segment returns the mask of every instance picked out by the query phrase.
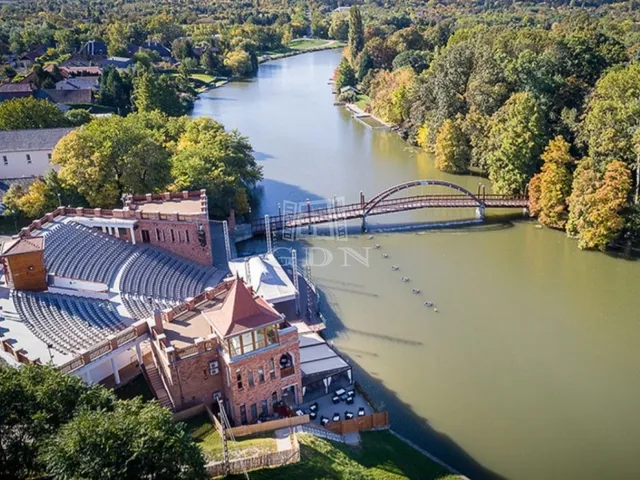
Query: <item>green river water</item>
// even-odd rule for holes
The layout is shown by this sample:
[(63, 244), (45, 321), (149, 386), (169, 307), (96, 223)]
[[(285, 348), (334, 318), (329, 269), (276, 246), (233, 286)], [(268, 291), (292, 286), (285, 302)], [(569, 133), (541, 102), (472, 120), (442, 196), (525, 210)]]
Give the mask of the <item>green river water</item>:
[[(334, 261), (311, 272), (323, 294), (322, 308), (328, 319), (327, 337), (354, 363), (357, 378), (390, 413), (393, 428), (472, 478), (571, 479), (638, 478), (637, 455), (640, 445), (639, 306), (639, 264), (600, 253), (578, 251), (576, 243), (559, 232), (536, 228), (535, 223), (519, 219), (470, 228), (403, 232), (375, 231), (373, 240), (357, 233), (357, 225), (346, 237), (312, 236), (294, 244), (298, 247), (319, 246), (334, 253)], [(333, 106), (328, 80), (341, 55), (336, 51), (323, 51), (263, 64), (256, 80), (231, 84), (203, 95), (195, 105), (194, 116), (209, 115), (248, 136), (264, 169), (260, 213), (277, 213), (278, 204), (336, 197), (357, 203), (361, 189), (368, 198), (394, 184), (416, 179), (446, 179), (475, 192), (483, 178), (445, 175), (435, 169), (432, 158), (402, 141), (395, 133), (373, 130), (352, 119), (342, 108)], [(435, 210), (374, 217), (368, 222), (374, 229), (397, 223), (473, 218), (473, 211)], [(352, 260), (345, 267), (341, 248), (348, 247), (364, 255), (374, 242), (381, 245), (380, 250), (369, 249), (368, 267)], [(422, 304), (428, 300), (436, 303), (437, 313)], [(397, 195), (417, 194), (427, 186)], [(295, 245), (281, 240), (279, 246)]]

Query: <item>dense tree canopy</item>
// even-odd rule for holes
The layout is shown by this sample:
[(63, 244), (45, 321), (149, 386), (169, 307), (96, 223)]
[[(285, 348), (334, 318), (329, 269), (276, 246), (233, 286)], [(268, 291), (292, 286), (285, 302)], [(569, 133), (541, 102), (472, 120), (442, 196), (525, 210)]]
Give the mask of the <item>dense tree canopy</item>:
[(50, 128), (67, 126), (68, 124), (62, 111), (53, 103), (47, 100), (40, 100), (30, 97), (17, 98), (0, 103), (0, 130), (11, 130), (37, 128)]

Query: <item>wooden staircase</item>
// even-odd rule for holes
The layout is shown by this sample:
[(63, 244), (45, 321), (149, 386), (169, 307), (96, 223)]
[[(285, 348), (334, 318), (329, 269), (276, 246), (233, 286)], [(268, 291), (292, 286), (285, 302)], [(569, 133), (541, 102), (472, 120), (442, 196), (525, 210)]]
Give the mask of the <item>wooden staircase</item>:
[(145, 363), (144, 367), (145, 369), (153, 391), (160, 404), (166, 408), (173, 409), (173, 406), (166, 390), (160, 377), (160, 375), (154, 363), (152, 361), (149, 363)]

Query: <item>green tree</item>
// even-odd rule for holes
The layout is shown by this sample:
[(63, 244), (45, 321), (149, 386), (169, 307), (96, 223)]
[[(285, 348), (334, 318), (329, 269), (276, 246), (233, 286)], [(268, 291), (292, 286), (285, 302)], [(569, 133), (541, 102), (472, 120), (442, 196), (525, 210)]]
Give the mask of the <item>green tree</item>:
[(175, 39), (172, 44), (172, 51), (173, 55), (177, 60), (181, 61), (187, 58), (194, 58), (195, 56), (191, 42), (189, 39)]
[(354, 71), (346, 57), (343, 57), (337, 69), (336, 73), (335, 86), (338, 91), (343, 88), (347, 86), (355, 86), (356, 82)]
[(151, 192), (165, 188), (170, 181), (169, 154), (157, 132), (148, 127), (148, 123), (154, 121), (167, 121), (165, 117), (157, 113), (150, 114), (136, 113), (126, 117), (114, 116), (96, 119), (80, 129), (74, 131), (61, 139), (54, 150), (51, 162), (60, 166), (59, 177), (63, 186), (74, 189), (87, 200), (91, 207), (112, 207), (118, 204), (124, 193)]
[(0, 130), (9, 130), (62, 127), (67, 126), (67, 122), (61, 110), (59, 110), (55, 104), (47, 100), (38, 100), (31, 97), (26, 97), (22, 98), (17, 98), (0, 103)]
[(237, 77), (245, 77), (254, 73), (254, 68), (250, 54), (243, 50), (235, 50), (228, 53), (227, 54), (224, 59), (224, 66), (231, 71), (232, 76)]
[(76, 478), (113, 480), (146, 478), (185, 479), (208, 479), (204, 466), (205, 462), (199, 447), (192, 441), (184, 425), (174, 423), (171, 412), (155, 402), (145, 403), (139, 398), (134, 400), (118, 401), (113, 410), (82, 411), (61, 428), (44, 449), (48, 473), (57, 479)]
[(156, 110), (170, 116), (181, 116), (188, 110), (182, 102), (177, 88), (172, 78), (165, 74), (157, 75), (145, 69), (134, 78), (133, 85), (133, 100), (137, 111), (142, 112), (150, 112)]
[(223, 62), (220, 59), (210, 47), (202, 55), (200, 59), (201, 66), (210, 74), (220, 74), (222, 69), (224, 68)]
[(542, 118), (537, 105), (531, 94), (522, 92), (511, 96), (492, 118), (489, 136), (490, 151), (487, 157), (489, 176), (494, 185), (495, 192), (501, 194), (512, 194), (524, 191), (526, 185), (535, 172), (538, 165), (540, 152), (544, 141), (544, 131)]
[(74, 126), (80, 126), (87, 123), (92, 119), (91, 114), (86, 110), (80, 109), (68, 110), (64, 115), (69, 125)]
[(357, 61), (357, 81), (362, 82), (366, 75), (370, 72), (373, 67), (373, 62), (369, 54), (367, 49), (364, 49), (361, 53)]
[(98, 94), (100, 104), (114, 108), (119, 115), (125, 115), (131, 111), (131, 98), (133, 87), (130, 77), (127, 73), (120, 73), (114, 66), (109, 66), (103, 70), (103, 74), (100, 79)]
[(450, 173), (463, 173), (468, 171), (470, 160), (470, 150), (468, 141), (460, 125), (460, 121), (455, 121), (448, 119), (443, 124), (440, 129), (436, 138), (435, 149), (435, 163), (437, 168), (442, 171)]
[(109, 56), (124, 56), (127, 52), (127, 48), (131, 38), (132, 33), (129, 24), (118, 21), (110, 22), (106, 29), (106, 40)]
[(240, 214), (248, 212), (248, 192), (262, 177), (261, 169), (256, 163), (252, 153), (252, 148), (247, 139), (241, 136), (237, 131), (227, 132), (221, 124), (209, 118), (198, 118), (177, 128), (179, 134), (176, 151), (171, 160), (172, 166), (171, 172), (174, 180), (171, 189), (178, 191), (189, 189), (207, 189), (210, 211), (217, 216), (226, 216), (229, 212), (229, 208), (233, 207)]
[(0, 478), (27, 478), (37, 476), (43, 473), (45, 463), (39, 461), (38, 454), (61, 426), (70, 420), (80, 410), (87, 411), (99, 408), (109, 408), (115, 401), (115, 397), (101, 386), (88, 386), (79, 377), (60, 373), (57, 369), (33, 364), (14, 368), (0, 364), (0, 445)]
[(359, 7), (354, 5), (350, 8), (349, 13), (348, 47), (351, 53), (351, 58), (353, 59), (357, 58), (358, 54), (363, 50), (365, 42), (364, 35), (364, 29), (361, 15)]
[(331, 22), (328, 33), (330, 38), (337, 40), (344, 41), (348, 40), (349, 28), (349, 21), (346, 15), (342, 14), (333, 14), (332, 17)]
[(582, 124), (581, 139), (588, 145), (589, 153), (598, 169), (602, 171), (609, 162), (619, 160), (623, 161), (631, 168), (635, 168), (637, 157), (634, 145), (633, 138), (640, 125), (640, 64), (634, 63), (625, 68), (611, 71), (603, 76), (597, 83), (586, 104), (586, 114)]
[[(563, 137), (559, 136), (550, 141), (542, 155), (544, 163), (540, 173), (534, 176), (529, 184), (530, 190), (535, 178), (539, 182), (538, 186), (539, 190), (538, 197), (534, 202), (536, 213), (541, 224), (554, 228), (564, 229), (568, 215), (568, 198), (571, 192), (572, 176), (568, 166), (575, 161), (570, 152), (570, 145)], [(530, 191), (530, 197), (537, 194)]]

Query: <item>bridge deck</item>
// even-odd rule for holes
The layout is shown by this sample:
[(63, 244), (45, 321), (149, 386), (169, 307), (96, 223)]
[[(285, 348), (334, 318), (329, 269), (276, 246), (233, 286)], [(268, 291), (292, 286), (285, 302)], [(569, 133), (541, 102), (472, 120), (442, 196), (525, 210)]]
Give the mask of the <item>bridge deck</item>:
[[(480, 199), (481, 205), (474, 199), (464, 194), (429, 194), (390, 199), (384, 199), (371, 206), (369, 212), (365, 214), (369, 204), (358, 203), (343, 205), (338, 205), (321, 208), (312, 208), (308, 204), (308, 210), (294, 213), (274, 216), (269, 218), (270, 227), (272, 231), (278, 231), (287, 228), (295, 228), (335, 221), (351, 220), (365, 217), (428, 208), (516, 208), (520, 209), (528, 207), (528, 200), (525, 196), (505, 195), (483, 195)], [(252, 220), (252, 230), (254, 234), (260, 234), (265, 232), (265, 218)]]

